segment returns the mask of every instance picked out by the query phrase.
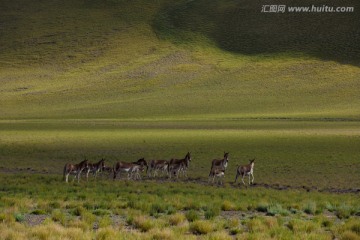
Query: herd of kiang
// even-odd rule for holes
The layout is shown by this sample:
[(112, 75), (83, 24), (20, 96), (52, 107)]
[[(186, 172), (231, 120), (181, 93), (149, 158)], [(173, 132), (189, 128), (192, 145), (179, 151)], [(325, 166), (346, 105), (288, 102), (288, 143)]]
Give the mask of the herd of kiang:
[[(165, 176), (169, 178), (179, 178), (181, 175), (187, 178), (187, 172), (191, 159), (191, 154), (189, 151), (183, 159), (177, 159), (173, 158), (170, 160), (155, 160), (147, 161), (143, 158), (140, 159), (134, 162), (128, 162), (118, 161), (113, 167), (105, 166), (105, 158), (96, 163), (91, 163), (86, 159), (77, 164), (72, 164), (68, 163), (64, 166), (63, 177), (67, 183), (70, 174), (75, 176), (73, 180), (77, 179), (79, 183), (82, 174), (86, 174), (86, 180), (88, 180), (90, 174), (96, 178), (97, 174), (100, 173), (112, 175), (114, 180), (123, 173), (127, 174), (127, 179), (140, 180), (142, 179), (141, 174), (146, 170), (146, 175), (149, 177), (155, 178), (159, 176)], [(221, 159), (215, 159), (211, 161), (211, 166), (209, 176), (209, 181), (216, 182), (219, 184), (223, 184), (223, 178), (225, 177), (225, 173), (229, 160), (229, 153), (224, 153), (224, 157)], [(247, 165), (239, 165), (236, 170), (235, 183), (240, 175), (245, 186), (244, 177), (249, 176), (249, 185), (253, 183), (254, 179), (253, 171), (254, 169), (254, 163), (255, 159), (251, 159)]]

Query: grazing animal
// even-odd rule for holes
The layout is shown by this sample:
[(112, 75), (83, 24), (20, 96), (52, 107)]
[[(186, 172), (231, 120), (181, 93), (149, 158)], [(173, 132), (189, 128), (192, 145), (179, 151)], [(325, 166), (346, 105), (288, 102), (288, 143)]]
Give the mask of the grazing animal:
[(221, 185), (223, 184), (223, 179), (225, 176), (225, 168), (221, 166), (216, 166), (212, 168), (209, 174), (209, 182), (212, 177), (212, 183), (214, 183), (216, 177), (217, 180), (218, 179), (217, 183)]
[(143, 158), (140, 159), (136, 161), (131, 163), (136, 164), (141, 166), (145, 166), (146, 168), (146, 172), (147, 172), (149, 167), (147, 161)]
[(224, 168), (225, 169), (227, 168), (229, 159), (229, 153), (225, 153), (224, 151), (224, 155), (223, 159), (216, 159), (212, 160), (211, 170), (212, 169), (215, 167), (219, 167), (219, 166)]
[(186, 162), (178, 162), (180, 163), (175, 163), (169, 166), (168, 173), (169, 174), (169, 178), (171, 178), (173, 174), (177, 179), (179, 177), (180, 173), (183, 173), (185, 176), (185, 173), (184, 172), (187, 167), (186, 164)]
[(92, 164), (93, 163), (88, 163), (88, 165), (86, 173), (86, 178), (88, 182), (88, 176), (90, 172), (95, 176), (95, 180), (96, 179), (97, 173), (102, 172), (105, 166), (105, 159), (102, 158), (99, 162)]
[(166, 160), (152, 160), (150, 163), (149, 169), (147, 171), (149, 177), (150, 177), (152, 173), (153, 177), (156, 177), (157, 175), (159, 170), (165, 174), (169, 173), (168, 172), (169, 162)]
[(117, 162), (113, 169), (113, 174), (114, 172), (113, 179), (115, 180), (118, 173), (121, 172), (126, 172), (128, 175), (128, 179), (130, 180), (135, 174), (135, 179), (141, 179), (140, 171), (143, 171), (144, 169), (142, 165), (132, 163), (122, 162)]
[[(242, 176), (242, 181), (245, 186), (244, 178), (247, 174), (249, 176), (249, 185), (253, 184), (254, 180), (254, 177), (253, 172), (255, 159), (251, 159), (253, 160), (249, 160), (249, 164), (241, 166), (238, 166), (235, 181), (234, 183), (236, 183), (237, 180), (240, 175)], [(251, 176), (252, 178), (252, 180), (250, 180)]]
[(189, 166), (189, 164), (191, 160), (191, 154), (189, 151), (183, 159), (171, 159), (169, 163), (168, 172), (169, 170), (169, 176), (171, 177), (172, 172), (174, 168), (176, 168), (178, 169), (178, 173), (182, 172), (184, 176), (188, 177), (187, 176), (187, 170)]
[(79, 183), (81, 172), (86, 168), (88, 168), (88, 160), (86, 159), (81, 162), (77, 164), (73, 164), (69, 163), (65, 164), (63, 172), (63, 181), (64, 179), (67, 183), (68, 181), (68, 176), (71, 174), (75, 174), (75, 178), (72, 180), (74, 180), (76, 177)]

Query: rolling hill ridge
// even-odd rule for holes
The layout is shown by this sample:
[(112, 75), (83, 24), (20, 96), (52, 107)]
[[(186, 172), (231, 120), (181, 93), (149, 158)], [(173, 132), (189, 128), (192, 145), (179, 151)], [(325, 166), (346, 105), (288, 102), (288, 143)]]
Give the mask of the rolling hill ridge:
[[(359, 118), (360, 94), (359, 44), (359, 17), (356, 13), (308, 15), (267, 15), (260, 12), (262, 3), (257, 1), (142, 1), (109, 0), (105, 1), (94, 0), (84, 1), (17, 1), (1, 1), (0, 28), (0, 95), (1, 119), (70, 118), (165, 119), (289, 118)], [(359, 6), (353, 0), (341, 5)], [(288, 5), (300, 1), (286, 1)]]

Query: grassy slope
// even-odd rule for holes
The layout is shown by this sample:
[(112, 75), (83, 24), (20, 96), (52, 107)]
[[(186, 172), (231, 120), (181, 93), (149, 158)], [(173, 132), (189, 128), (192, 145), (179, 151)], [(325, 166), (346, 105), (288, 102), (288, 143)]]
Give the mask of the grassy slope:
[[(344, 64), (341, 56), (311, 54), (310, 49), (265, 51), (261, 53), (244, 53), (237, 43), (229, 41), (234, 47), (226, 52), (219, 39), (220, 29), (238, 37), (244, 29), (230, 29), (221, 24), (234, 14), (231, 10), (239, 7), (231, 1), (215, 2), (204, 9), (204, 1), (189, 2), (155, 1), (39, 1), (35, 4), (27, 1), (2, 1), (0, 18), (5, 24), (0, 27), (1, 64), (0, 79), (0, 119), (56, 118), (111, 119), (104, 122), (92, 121), (66, 122), (45, 120), (41, 123), (1, 121), (1, 167), (32, 167), (38, 170), (58, 171), (66, 161), (77, 161), (86, 154), (92, 161), (104, 155), (112, 164), (117, 160), (131, 161), (141, 157), (160, 158), (182, 157), (189, 150), (195, 155), (190, 175), (203, 177), (207, 174), (210, 158), (221, 157), (222, 151), (230, 151), (233, 158), (228, 179), (233, 180), (236, 165), (255, 155), (261, 162), (257, 168), (258, 182), (282, 183), (287, 182), (293, 185), (357, 187), (358, 178), (359, 135), (357, 122), (279, 122), (265, 121), (255, 125), (250, 121), (232, 121), (241, 118), (273, 118), (284, 117), (315, 118), (334, 117), (343, 119), (359, 117), (359, 83), (360, 69), (354, 64)], [(134, 125), (129, 125), (115, 119), (141, 120)], [(176, 121), (158, 123), (143, 121), (151, 119)], [(255, 9), (259, 6), (248, 2), (243, 8)], [(291, 28), (285, 34), (298, 36), (299, 32)], [(51, 166), (42, 166), (45, 159)], [(176, 19), (183, 25), (173, 25)], [(259, 25), (264, 17), (259, 16)], [(273, 171), (273, 176), (266, 175)]]
[[(271, 52), (264, 50), (258, 54), (244, 53), (238, 44), (227, 40), (230, 35), (234, 40), (242, 36), (243, 28), (224, 28), (223, 24), (237, 14), (229, 10), (237, 8), (232, 1), (217, 2), (208, 6), (207, 11), (202, 11), (207, 3), (200, 1), (192, 7), (192, 3), (163, 1), (67, 1), (57, 2), (1, 1), (1, 12), (0, 44), (2, 54), (0, 67), (1, 119), (46, 118), (118, 118), (125, 119), (136, 118), (203, 119), (243, 117), (322, 117), (359, 118), (359, 85), (360, 69), (354, 64), (342, 64), (344, 58), (331, 55), (311, 54), (311, 49), (293, 49), (281, 48)], [(184, 24), (180, 26), (173, 26), (168, 14), (176, 8), (174, 18)], [(282, 32), (285, 36), (301, 35), (294, 27)], [(243, 7), (254, 11), (258, 6), (245, 1)], [(259, 24), (264, 20), (260, 13), (253, 13)], [(351, 44), (344, 43), (345, 51), (352, 52)], [(219, 12), (225, 14), (218, 22), (214, 21)], [(232, 43), (232, 48), (222, 46), (223, 41)], [(200, 17), (197, 21), (193, 21), (196, 14)], [(191, 5), (191, 11), (186, 8), (187, 4)], [(244, 20), (250, 20), (245, 14)], [(335, 16), (342, 20), (344, 16)]]

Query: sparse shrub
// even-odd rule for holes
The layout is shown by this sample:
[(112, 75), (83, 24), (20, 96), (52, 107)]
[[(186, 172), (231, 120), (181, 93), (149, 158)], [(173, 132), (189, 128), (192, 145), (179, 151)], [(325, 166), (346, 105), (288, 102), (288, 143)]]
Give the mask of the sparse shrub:
[(227, 200), (224, 200), (221, 206), (221, 210), (226, 211), (232, 211), (236, 209), (235, 205), (231, 202)]
[(193, 210), (189, 210), (191, 211), (188, 211), (185, 215), (188, 221), (191, 222), (192, 222), (199, 219), (199, 215), (197, 211)]
[(209, 221), (205, 220), (196, 220), (198, 221), (194, 221), (190, 226), (190, 231), (194, 233), (195, 234), (206, 234), (212, 232), (214, 229), (213, 223)]
[(25, 219), (25, 215), (24, 215), (20, 213), (17, 213), (13, 216), (15, 217), (15, 221), (18, 222), (23, 222)]
[(172, 225), (178, 225), (185, 221), (186, 218), (184, 214), (180, 213), (176, 213), (176, 214), (170, 216), (169, 219), (169, 223)]

